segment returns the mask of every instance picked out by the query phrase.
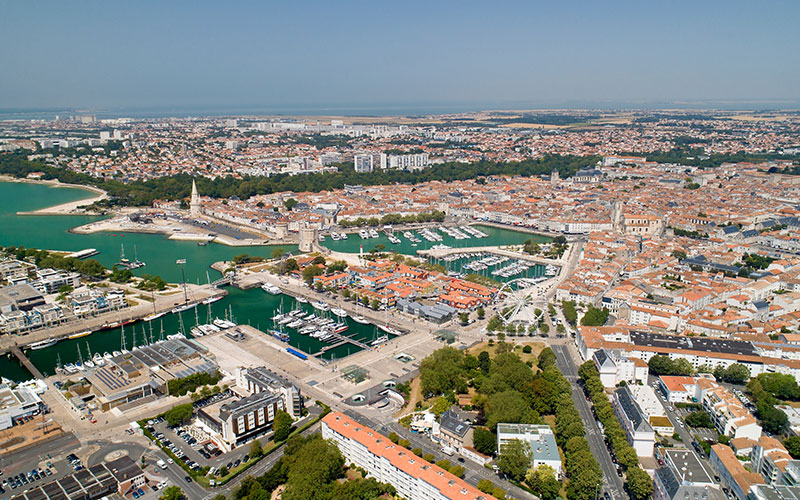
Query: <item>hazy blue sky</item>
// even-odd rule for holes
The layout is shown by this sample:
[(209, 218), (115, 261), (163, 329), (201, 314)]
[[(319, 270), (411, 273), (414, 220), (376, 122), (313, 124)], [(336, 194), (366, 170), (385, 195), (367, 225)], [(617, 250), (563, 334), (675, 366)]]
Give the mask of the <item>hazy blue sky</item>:
[(423, 1), (225, 2), (181, 1), (81, 2), (0, 0), (0, 107), (134, 107), (185, 106), (222, 107), (365, 106), (466, 103), (482, 106), (528, 103), (541, 105), (654, 104), (681, 101), (734, 101), (775, 100), (796, 103), (800, 100), (800, 28), (800, 1), (671, 1), (447, 2)]

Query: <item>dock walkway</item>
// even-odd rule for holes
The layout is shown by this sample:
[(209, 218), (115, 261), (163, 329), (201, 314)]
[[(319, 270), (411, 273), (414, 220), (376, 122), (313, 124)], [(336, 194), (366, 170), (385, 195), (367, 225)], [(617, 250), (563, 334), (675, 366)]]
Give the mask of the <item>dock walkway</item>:
[(44, 375), (36, 368), (27, 356), (20, 350), (18, 346), (14, 345), (10, 350), (19, 360), (26, 369), (37, 379), (44, 379)]

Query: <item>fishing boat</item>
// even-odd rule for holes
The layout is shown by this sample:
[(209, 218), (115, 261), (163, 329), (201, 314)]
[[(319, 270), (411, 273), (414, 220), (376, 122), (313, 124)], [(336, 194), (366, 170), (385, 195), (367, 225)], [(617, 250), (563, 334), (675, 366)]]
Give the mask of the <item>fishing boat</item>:
[(67, 338), (70, 339), (75, 339), (83, 337), (91, 334), (93, 332), (90, 330), (83, 330), (85, 331), (78, 332), (68, 336)]
[(176, 264), (186, 264), (186, 259), (184, 258), (180, 259), (178, 259), (176, 260)]
[(211, 304), (220, 300), (224, 297), (220, 295), (221, 296), (216, 296), (210, 297), (202, 301), (202, 304), (206, 305)]
[(322, 311), (326, 311), (330, 310), (330, 306), (327, 304), (323, 302), (319, 301), (315, 301), (312, 305), (314, 308)]
[(100, 328), (101, 331), (109, 330), (117, 327), (121, 324), (117, 321), (116, 321), (109, 323), (107, 322), (103, 324)]
[(190, 333), (191, 333), (193, 337), (199, 337), (204, 336), (204, 333), (196, 326), (195, 326), (190, 329)]
[(371, 346), (376, 346), (384, 343), (388, 341), (389, 339), (388, 335), (385, 335), (385, 334), (378, 337), (374, 340), (371, 342)]
[(362, 324), (369, 324), (369, 319), (368, 321), (365, 317), (358, 315), (354, 315), (350, 317), (357, 323)]
[(203, 240), (205, 241), (200, 241), (196, 244), (199, 246), (206, 246), (208, 243), (208, 241), (207, 241)]
[(28, 347), (33, 350), (37, 350), (47, 348), (52, 346), (58, 343), (58, 339), (47, 339), (49, 340), (44, 340), (30, 344)]
[(273, 295), (277, 295), (281, 293), (281, 289), (277, 286), (267, 283), (265, 283), (261, 285), (262, 290), (268, 293)]
[(69, 374), (74, 374), (78, 372), (79, 371), (77, 367), (74, 363), (66, 363), (68, 364), (64, 365), (64, 370)]
[(341, 317), (345, 317), (347, 316), (347, 312), (343, 309), (339, 308), (333, 308), (332, 307), (331, 312), (337, 316)]

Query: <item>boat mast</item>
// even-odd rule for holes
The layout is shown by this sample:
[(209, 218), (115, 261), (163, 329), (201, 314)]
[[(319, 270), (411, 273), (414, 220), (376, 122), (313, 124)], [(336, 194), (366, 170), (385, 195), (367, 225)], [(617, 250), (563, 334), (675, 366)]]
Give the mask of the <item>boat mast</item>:
[(90, 360), (92, 358), (92, 354), (90, 348), (89, 343), (90, 342), (86, 341), (87, 349), (87, 355)]
[(126, 350), (126, 343), (124, 331), (124, 324), (122, 324), (121, 327), (121, 350), (124, 351)]
[(163, 322), (163, 318), (160, 322), (160, 340), (164, 340), (164, 333)]
[(186, 289), (186, 285), (184, 268), (182, 266), (181, 269), (182, 275), (182, 279), (184, 294), (184, 303), (188, 303), (188, 298)]
[(83, 361), (82, 356), (79, 345), (80, 344), (76, 345), (78, 354), (78, 359), (80, 364), (83, 365)]

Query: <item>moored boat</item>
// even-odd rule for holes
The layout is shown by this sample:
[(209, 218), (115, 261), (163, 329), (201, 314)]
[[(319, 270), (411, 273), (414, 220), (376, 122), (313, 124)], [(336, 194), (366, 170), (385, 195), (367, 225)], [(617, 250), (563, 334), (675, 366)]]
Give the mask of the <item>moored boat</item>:
[(67, 337), (69, 339), (74, 339), (83, 337), (91, 334), (93, 332), (90, 330), (86, 330), (72, 334)]

